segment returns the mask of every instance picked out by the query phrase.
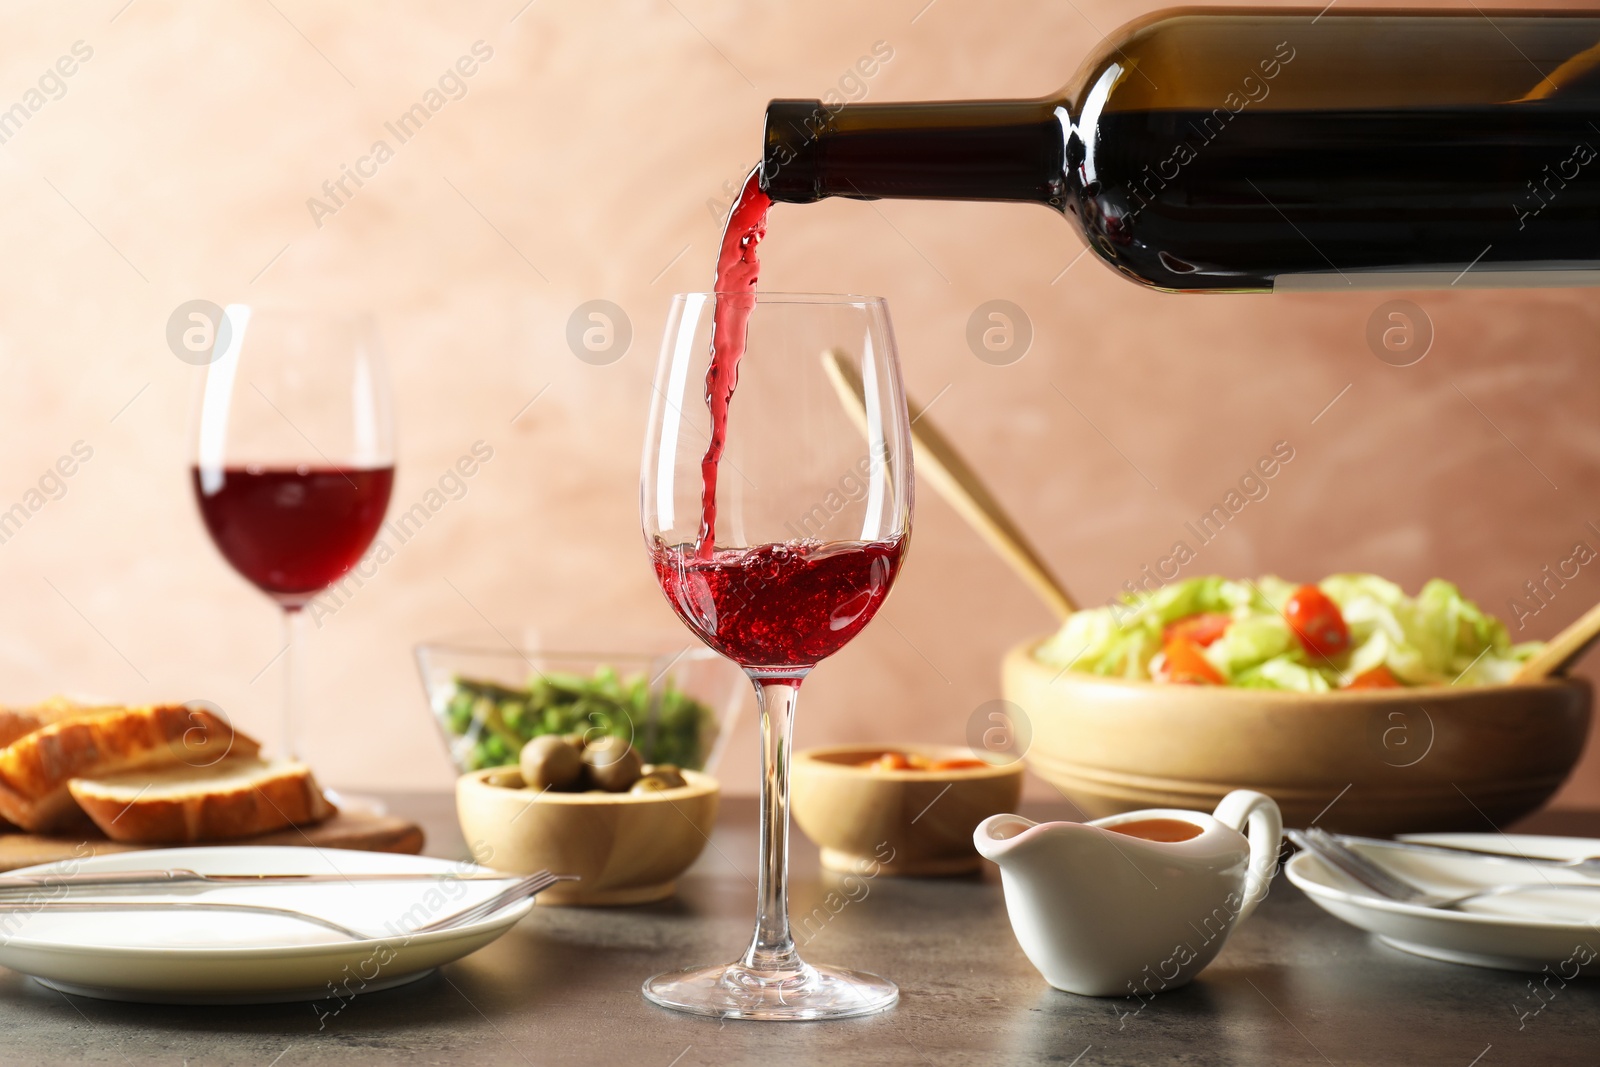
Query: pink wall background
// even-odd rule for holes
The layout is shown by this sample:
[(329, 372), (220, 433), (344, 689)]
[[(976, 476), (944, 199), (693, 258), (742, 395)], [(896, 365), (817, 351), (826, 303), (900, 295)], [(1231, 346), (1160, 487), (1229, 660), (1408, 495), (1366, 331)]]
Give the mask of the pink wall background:
[[(447, 787), (451, 777), (416, 686), (409, 648), (421, 639), (496, 625), (566, 644), (683, 633), (656, 590), (637, 534), (636, 469), (655, 353), (670, 293), (706, 287), (718, 225), (708, 207), (755, 162), (766, 99), (853, 89), (851, 68), (880, 41), (894, 54), (857, 90), (871, 100), (1039, 95), (1057, 89), (1105, 33), (1147, 8), (1098, 0), (1067, 4), (959, 0), (741, 5), (682, 0), (203, 5), (144, 0), (58, 5), (37, 1), (8, 8), (0, 108), (20, 99), (79, 40), (94, 52), (0, 149), (0, 427), (0, 507), (10, 506), (79, 440), (94, 454), (0, 549), (0, 700), (24, 703), (62, 690), (121, 699), (213, 699), (245, 728), (269, 733), (279, 684), (275, 611), (220, 560), (201, 529), (186, 480), (188, 403), (196, 371), (167, 350), (164, 324), (183, 300), (263, 300), (375, 310), (386, 336), (401, 428), (396, 508), (410, 507), (477, 440), (495, 458), (311, 640), (309, 757), (327, 781), (355, 788)], [(1433, 575), (1450, 577), (1495, 611), (1581, 540), (1600, 550), (1600, 307), (1591, 291), (1411, 293), (1435, 330), (1427, 358), (1405, 369), (1379, 362), (1364, 340), (1369, 316), (1394, 294), (1185, 298), (1148, 294), (1084, 257), (1069, 225), (1034, 206), (841, 202), (774, 210), (766, 263), (770, 288), (881, 293), (891, 300), (910, 388), (994, 485), (1083, 601), (1104, 602), (1281, 439), (1296, 456), (1189, 571), (1314, 578), (1336, 570), (1376, 570), (1412, 588)], [(799, 742), (961, 740), (973, 709), (997, 696), (1001, 652), (1051, 627), (1049, 615), (936, 495), (922, 493), (910, 565), (879, 621), (807, 685)], [(481, 40), (494, 54), (334, 215), (314, 220), (306, 204)], [(964, 341), (968, 316), (990, 298), (1016, 302), (1033, 322), (1032, 349), (1009, 367), (981, 363)], [(626, 309), (635, 339), (619, 362), (597, 367), (576, 359), (563, 338), (574, 307), (599, 297)], [(1545, 638), (1600, 598), (1600, 566), (1590, 564), (1520, 634)], [(1600, 803), (1600, 759), (1593, 747), (1559, 802)], [(754, 741), (749, 722), (724, 775), (732, 790), (754, 790)]]

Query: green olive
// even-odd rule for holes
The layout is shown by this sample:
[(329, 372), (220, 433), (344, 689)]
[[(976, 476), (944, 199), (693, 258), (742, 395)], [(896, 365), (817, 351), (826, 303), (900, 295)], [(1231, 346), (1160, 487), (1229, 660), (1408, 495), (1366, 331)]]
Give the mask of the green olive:
[(487, 784), (501, 788), (520, 789), (524, 788), (525, 782), (516, 768), (505, 768), (496, 770), (485, 778)]
[(632, 785), (630, 792), (636, 794), (650, 794), (679, 788), (687, 784), (680, 775), (676, 773), (675, 769), (668, 768), (665, 773), (659, 772), (647, 773)]
[(594, 739), (585, 748), (581, 757), (583, 764), (587, 766), (590, 781), (593, 785), (611, 792), (625, 792), (642, 776), (643, 762), (638, 753), (622, 738), (608, 736)]
[(669, 764), (645, 766), (644, 771), (645, 778), (657, 780), (663, 784), (654, 788), (662, 789), (683, 787), (688, 784), (678, 767)]
[(564, 791), (576, 785), (583, 773), (584, 767), (579, 751), (560, 737), (547, 735), (532, 739), (521, 749), (520, 764), (522, 777), (527, 787), (537, 790)]

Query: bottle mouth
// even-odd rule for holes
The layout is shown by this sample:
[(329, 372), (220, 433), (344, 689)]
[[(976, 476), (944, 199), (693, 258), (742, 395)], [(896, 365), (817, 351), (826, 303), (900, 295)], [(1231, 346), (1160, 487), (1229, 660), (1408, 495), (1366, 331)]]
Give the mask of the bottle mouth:
[(819, 138), (830, 129), (832, 114), (819, 99), (779, 99), (770, 101), (765, 115), (764, 146), (759, 186), (773, 202), (796, 203), (812, 203), (822, 198), (817, 166)]

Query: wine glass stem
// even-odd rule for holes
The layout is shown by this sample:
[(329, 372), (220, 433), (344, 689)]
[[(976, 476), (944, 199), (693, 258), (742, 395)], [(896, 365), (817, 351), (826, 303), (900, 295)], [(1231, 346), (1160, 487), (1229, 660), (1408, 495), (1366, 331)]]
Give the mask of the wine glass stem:
[(280, 727), (281, 732), (278, 758), (288, 760), (298, 759), (295, 738), (295, 720), (301, 705), (302, 685), (302, 609), (298, 606), (282, 608), (284, 650), (283, 655), (284, 669), (283, 706)]
[(744, 966), (757, 972), (792, 972), (802, 966), (790, 934), (787, 904), (787, 858), (789, 823), (789, 778), (794, 712), (802, 676), (777, 679), (754, 678), (759, 705), (762, 740), (762, 774), (760, 834), (761, 866), (759, 873), (757, 922), (753, 940), (743, 959)]

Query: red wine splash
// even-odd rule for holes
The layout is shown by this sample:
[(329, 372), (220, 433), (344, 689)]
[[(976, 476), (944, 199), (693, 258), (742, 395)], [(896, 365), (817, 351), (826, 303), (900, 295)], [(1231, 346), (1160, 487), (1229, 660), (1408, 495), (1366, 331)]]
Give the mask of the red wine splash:
[(657, 540), (651, 552), (658, 580), (675, 612), (708, 646), (744, 667), (791, 671), (807, 669), (842, 648), (870, 621), (887, 596), (903, 558), (904, 537), (877, 541), (820, 542), (811, 540), (765, 544), (748, 548), (715, 550), (708, 560), (685, 545), (669, 545)]
[(756, 302), (755, 292), (760, 270), (758, 247), (764, 236), (771, 199), (760, 189), (760, 166), (752, 171), (730, 213), (721, 244), (716, 268), (711, 359), (707, 373), (705, 393), (712, 420), (710, 440), (702, 462), (702, 518), (695, 552), (701, 561), (712, 560), (715, 542), (717, 476), (726, 441), (728, 407), (737, 383), (739, 363), (746, 346), (748, 321)]

